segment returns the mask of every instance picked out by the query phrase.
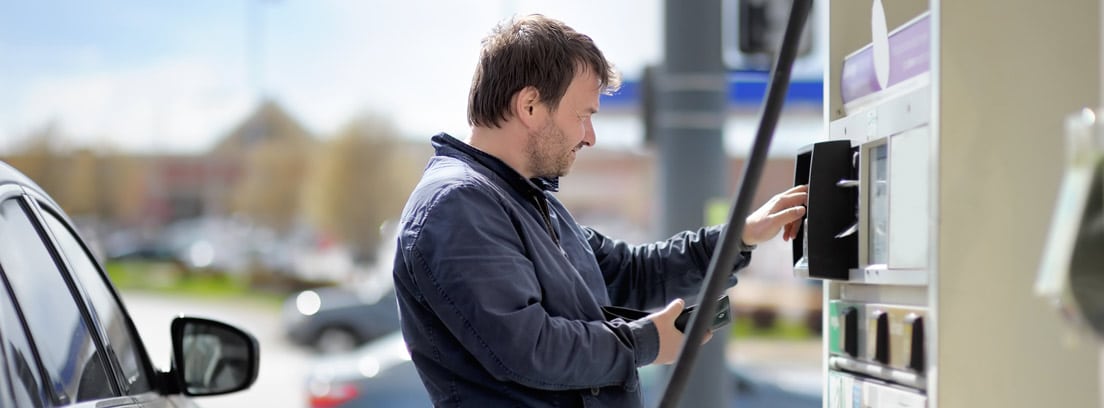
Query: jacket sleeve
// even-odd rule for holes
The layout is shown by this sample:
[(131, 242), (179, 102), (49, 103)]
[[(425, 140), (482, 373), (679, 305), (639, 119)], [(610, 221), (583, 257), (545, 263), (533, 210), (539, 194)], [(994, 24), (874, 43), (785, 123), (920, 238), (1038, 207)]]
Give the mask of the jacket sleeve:
[(558, 390), (634, 384), (636, 367), (652, 363), (658, 352), (658, 334), (652, 322), (584, 321), (549, 315), (542, 305), (542, 291), (532, 264), (525, 255), (522, 239), (505, 207), (489, 194), (469, 186), (454, 186), (438, 193), (420, 216), (425, 217), (410, 249), (410, 272), (425, 301), (450, 332), (479, 363), (497, 379), (519, 383), (532, 388)]
[[(723, 232), (723, 224), (679, 233), (664, 241), (641, 245), (630, 245), (622, 241), (611, 239), (588, 227), (582, 228), (595, 255), (605, 280), (612, 304), (645, 310), (662, 306), (673, 299), (697, 295), (706, 273), (714, 250)], [(735, 272), (747, 266), (751, 258), (750, 250), (742, 250), (738, 261), (729, 278), (729, 286), (737, 284)]]

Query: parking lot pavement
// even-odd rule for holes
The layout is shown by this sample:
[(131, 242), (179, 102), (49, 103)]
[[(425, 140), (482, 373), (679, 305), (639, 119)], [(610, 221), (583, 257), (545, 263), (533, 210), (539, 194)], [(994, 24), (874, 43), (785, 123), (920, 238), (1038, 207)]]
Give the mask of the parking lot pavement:
[(726, 355), (733, 367), (744, 367), (762, 374), (764, 379), (775, 383), (782, 387), (786, 387), (819, 394), (822, 389), (823, 370), (822, 363), (822, 345), (820, 337), (815, 339), (798, 341), (787, 340), (740, 339), (729, 342)]
[[(204, 408), (221, 408), (253, 406), (303, 407), (307, 401), (302, 386), (303, 375), (313, 356), (307, 351), (289, 344), (281, 335), (278, 309), (261, 307), (255, 304), (224, 300), (215, 301), (168, 297), (139, 292), (123, 292), (123, 297), (156, 366), (167, 367), (171, 348), (169, 341), (169, 324), (172, 318), (180, 313), (217, 318), (240, 326), (256, 336), (261, 345), (262, 353), (260, 376), (252, 388), (243, 392), (224, 396), (201, 398), (196, 401)], [(810, 392), (819, 392), (822, 378), (820, 339), (797, 341), (739, 339), (729, 343), (726, 356), (734, 366), (755, 370), (764, 379), (782, 386)]]
[(731, 362), (739, 364), (783, 363), (789, 365), (814, 367), (819, 369), (821, 364), (822, 343), (820, 338), (806, 340), (738, 339), (730, 341), (726, 351)]

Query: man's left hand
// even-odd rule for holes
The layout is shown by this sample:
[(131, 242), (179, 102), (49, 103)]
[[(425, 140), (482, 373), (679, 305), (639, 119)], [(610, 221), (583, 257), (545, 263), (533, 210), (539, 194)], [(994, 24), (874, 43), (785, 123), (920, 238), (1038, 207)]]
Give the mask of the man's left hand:
[(784, 230), (783, 239), (788, 240), (795, 238), (800, 227), (800, 220), (806, 214), (807, 185), (800, 185), (774, 196), (762, 206), (747, 217), (742, 239), (745, 245), (755, 245), (773, 238), (780, 230)]

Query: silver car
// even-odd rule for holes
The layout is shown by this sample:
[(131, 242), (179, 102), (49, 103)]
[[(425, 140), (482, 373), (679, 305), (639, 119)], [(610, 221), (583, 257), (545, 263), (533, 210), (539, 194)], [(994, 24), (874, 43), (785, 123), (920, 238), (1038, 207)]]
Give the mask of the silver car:
[(0, 407), (193, 407), (190, 396), (225, 394), (249, 388), (258, 376), (259, 348), (254, 336), (227, 324), (202, 318), (178, 317), (170, 325), (173, 347), (172, 368), (166, 372), (155, 370), (121, 298), (65, 213), (41, 188), (17, 170), (0, 161)]

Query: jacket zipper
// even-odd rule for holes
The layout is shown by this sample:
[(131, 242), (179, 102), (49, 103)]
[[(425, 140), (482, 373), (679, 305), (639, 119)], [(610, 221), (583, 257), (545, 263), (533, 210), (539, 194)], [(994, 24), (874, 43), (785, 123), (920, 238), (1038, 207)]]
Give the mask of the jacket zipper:
[(534, 196), (534, 198), (546, 227), (551, 237), (558, 248), (560, 248), (560, 252), (563, 253), (559, 238), (553, 227), (546, 202), (540, 197)]

